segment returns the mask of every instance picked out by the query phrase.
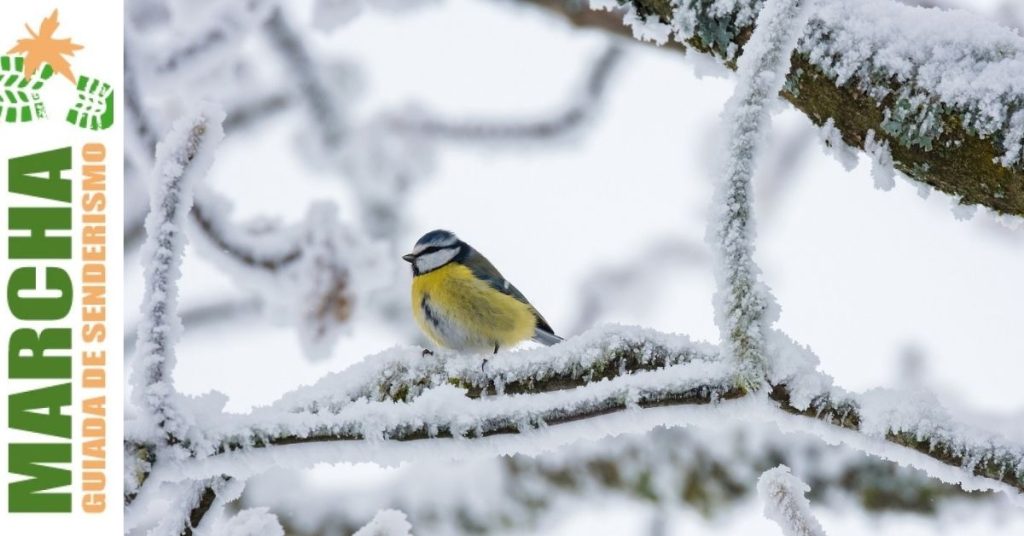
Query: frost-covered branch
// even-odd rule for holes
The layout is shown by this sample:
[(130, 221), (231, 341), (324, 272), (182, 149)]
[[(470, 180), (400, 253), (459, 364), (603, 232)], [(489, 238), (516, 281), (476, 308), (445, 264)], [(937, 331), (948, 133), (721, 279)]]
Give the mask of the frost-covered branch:
[(832, 425), (858, 432), (869, 438), (881, 439), (917, 452), (948, 466), (961, 468), (968, 474), (997, 481), (1024, 493), (1024, 447), (1016, 445), (999, 435), (956, 422), (933, 397), (907, 395), (885, 390), (875, 390), (859, 396), (842, 393), (821, 394), (808, 404), (794, 403), (792, 390), (787, 385), (776, 385), (770, 395), (780, 409), (791, 414), (820, 420)]
[(969, 493), (929, 478), (921, 472), (855, 453), (804, 434), (781, 434), (774, 425), (720, 422), (718, 426), (695, 430), (659, 427), (646, 434), (625, 434), (572, 446), (536, 456), (519, 455), (461, 462), (423, 460), (403, 467), (386, 481), (354, 489), (328, 490), (309, 484), (301, 472), (275, 470), (248, 480), (241, 507), (266, 507), (277, 513), (289, 534), (350, 534), (374, 515), (374, 510), (386, 506), (406, 513), (410, 522), (423, 534), (501, 533), (513, 529), (532, 532), (563, 514), (568, 505), (624, 496), (662, 508), (686, 508), (715, 519), (747, 505), (755, 491), (752, 477), (780, 463), (797, 466), (813, 488), (810, 499), (836, 508), (856, 503), (867, 512), (909, 512), (932, 515), (953, 501), (971, 500), (978, 508), (991, 504), (993, 494)]
[[(869, 131), (890, 147), (893, 165), (906, 176), (959, 198), (961, 204), (982, 204), (999, 213), (1024, 216), (1024, 159), (1022, 155), (1024, 92), (1016, 82), (1024, 76), (1024, 39), (1018, 33), (968, 12), (912, 7), (890, 0), (818, 0), (796, 52), (781, 95), (820, 127), (831, 119), (846, 146), (863, 149)], [(581, 11), (576, 3), (559, 0), (522, 0), (526, 3), (559, 13), (578, 26), (597, 27), (625, 36), (650, 35), (649, 29), (673, 46), (681, 42), (692, 53), (706, 54), (735, 70), (736, 59), (750, 39), (755, 19), (765, 0), (700, 0), (681, 2), (670, 0), (630, 0), (625, 26), (621, 12)], [(599, 2), (603, 9), (615, 2)]]
[(200, 484), (202, 485), (192, 487), (195, 491), (193, 500), (184, 530), (180, 531), (182, 536), (191, 536), (194, 530), (200, 526), (200, 524), (213, 505), (217, 497), (216, 487), (221, 483), (219, 478), (214, 478)]
[(809, 502), (805, 495), (811, 488), (791, 473), (789, 468), (784, 465), (780, 465), (763, 473), (758, 482), (758, 491), (764, 506), (764, 512), (767, 517), (777, 523), (785, 536), (826, 536), (825, 532), (811, 511)]
[(176, 486), (174, 499), (168, 512), (162, 516), (158, 525), (147, 533), (151, 536), (192, 536), (213, 504), (216, 498), (217, 488), (222, 485), (222, 479), (214, 477), (207, 479), (184, 482)]
[[(720, 408), (722, 418), (771, 422), (847, 444), (874, 455), (918, 467), (943, 480), (963, 483), (970, 489), (1024, 489), (1024, 449), (998, 435), (956, 423), (935, 400), (880, 390), (856, 396), (831, 387), (831, 379), (813, 370), (814, 356), (782, 337), (772, 336), (767, 347), (774, 354), (769, 378), (774, 387), (769, 396), (745, 393), (734, 386), (735, 370), (717, 356), (717, 348), (675, 336), (634, 329), (604, 328), (576, 337), (554, 347), (499, 354), (482, 367), (479, 357), (444, 354), (423, 358), (417, 349), (395, 349), (370, 357), (358, 365), (287, 395), (273, 405), (245, 415), (215, 415), (201, 411), (197, 425), (213, 432), (192, 447), (201, 458), (198, 465), (174, 464), (161, 471), (158, 480), (177, 479), (184, 475), (231, 474), (235, 455), (246, 461), (243, 477), (260, 467), (258, 452), (268, 452), (267, 463), (281, 463), (274, 450), (300, 444), (374, 444), (372, 460), (396, 460), (385, 446), (425, 442), (443, 449), (444, 438), (463, 438), (458, 449), (473, 448), (474, 439), (522, 436), (527, 439), (539, 429), (556, 430), (558, 425), (658, 407), (676, 406), (670, 414), (682, 419), (654, 422), (632, 419), (640, 426), (688, 424), (686, 407)], [(492, 442), (480, 443), (479, 449), (493, 449)]]
[(727, 130), (725, 137), (726, 147), (722, 175), (716, 186), (707, 240), (715, 254), (717, 290), (714, 302), (716, 319), (726, 356), (735, 361), (738, 384), (745, 389), (756, 390), (763, 384), (767, 368), (764, 336), (770, 328), (772, 299), (766, 286), (758, 280), (759, 269), (753, 259), (752, 179), (758, 149), (769, 121), (768, 109), (781, 88), (796, 41), (806, 22), (808, 0), (767, 0), (757, 19), (754, 31), (738, 63), (738, 81), (735, 93), (727, 104), (723, 117)]
[(138, 328), (137, 357), (133, 361), (133, 389), (137, 404), (151, 414), (155, 426), (162, 432), (164, 440), (172, 444), (180, 442), (189, 431), (174, 400), (174, 388), (170, 378), (175, 362), (174, 342), (181, 330), (177, 311), (178, 287), (182, 253), (185, 243), (184, 226), (193, 198), (192, 192), (196, 182), (205, 175), (212, 163), (213, 152), (223, 136), (221, 125), (223, 113), (207, 104), (193, 116), (178, 121), (158, 148), (150, 207), (146, 222), (147, 238), (142, 255), (145, 272), (145, 293), (142, 306), (142, 318)]

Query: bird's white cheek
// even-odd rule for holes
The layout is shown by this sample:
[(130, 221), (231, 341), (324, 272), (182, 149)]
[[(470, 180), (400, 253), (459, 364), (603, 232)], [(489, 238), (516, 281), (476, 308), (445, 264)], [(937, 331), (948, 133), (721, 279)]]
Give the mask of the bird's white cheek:
[(444, 265), (455, 257), (458, 252), (457, 248), (440, 250), (419, 256), (416, 260), (416, 266), (420, 273), (425, 273)]

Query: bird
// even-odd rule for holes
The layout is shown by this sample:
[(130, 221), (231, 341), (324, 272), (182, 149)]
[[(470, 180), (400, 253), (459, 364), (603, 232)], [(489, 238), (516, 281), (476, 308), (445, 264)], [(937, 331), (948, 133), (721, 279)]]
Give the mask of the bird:
[(437, 346), (461, 352), (485, 353), (513, 346), (528, 339), (550, 346), (563, 341), (526, 297), (501, 274), (488, 259), (450, 231), (439, 229), (424, 234), (416, 243), (411, 253), (402, 256), (403, 261), (410, 262), (413, 276), (411, 293), (413, 314), (420, 328)]

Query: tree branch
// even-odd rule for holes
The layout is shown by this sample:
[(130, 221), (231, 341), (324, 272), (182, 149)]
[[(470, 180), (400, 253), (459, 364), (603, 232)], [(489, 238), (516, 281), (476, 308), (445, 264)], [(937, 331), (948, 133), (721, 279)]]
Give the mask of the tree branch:
[(784, 465), (780, 465), (763, 473), (758, 482), (758, 491), (764, 506), (764, 512), (767, 517), (777, 523), (785, 536), (825, 536), (825, 531), (810, 510), (810, 504), (804, 494), (810, 491), (810, 487), (795, 476), (791, 474), (789, 468)]
[[(959, 198), (961, 204), (981, 204), (999, 213), (1024, 216), (1024, 159), (1021, 155), (1021, 137), (1024, 133), (1024, 96), (1011, 81), (1019, 79), (1024, 68), (1024, 39), (1009, 30), (965, 12), (915, 8), (887, 0), (873, 0), (843, 3), (826, 0), (812, 13), (808, 31), (791, 59), (792, 66), (780, 95), (820, 127), (831, 118), (846, 145), (863, 149), (869, 133), (889, 145), (895, 167), (907, 176)], [(747, 0), (723, 5), (709, 0), (686, 1), (676, 10), (670, 0), (633, 0), (628, 4), (636, 15), (669, 24), (689, 20), (690, 27), (675, 26), (677, 37), (691, 53), (706, 54), (735, 70), (735, 59), (751, 36), (754, 18), (764, 1)], [(559, 0), (522, 0), (528, 4), (559, 13), (578, 26), (601, 28), (623, 36), (632, 36), (630, 28), (620, 24), (622, 12), (589, 12), (574, 2)], [(850, 28), (872, 28), (873, 41), (853, 47)], [(909, 31), (936, 44), (911, 43), (920, 53), (900, 48)], [(971, 89), (966, 91), (955, 76), (966, 72)], [(902, 72), (884, 58), (900, 58), (906, 67)], [(948, 58), (961, 58), (961, 62), (950, 65)]]
[[(830, 446), (811, 436), (780, 433), (774, 425), (722, 422), (713, 429), (656, 428), (645, 434), (629, 434), (583, 443), (537, 456), (519, 455), (465, 463), (426, 460), (403, 467), (390, 484), (367, 489), (324, 490), (311, 485), (302, 473), (279, 470), (250, 479), (241, 500), (242, 507), (266, 506), (276, 513), (289, 534), (352, 534), (383, 504), (407, 513), (410, 521), (422, 534), (487, 533), (512, 530), (531, 532), (548, 519), (564, 515), (567, 497), (585, 504), (612, 494), (648, 503), (653, 507), (686, 508), (714, 519), (746, 506), (755, 489), (750, 477), (781, 463), (801, 467), (801, 475), (811, 486), (810, 500), (836, 506), (859, 505), (866, 513), (903, 512), (931, 515), (953, 501), (968, 501), (980, 508), (993, 498), (992, 494), (968, 493), (925, 476), (922, 472), (866, 456), (851, 456), (844, 447)], [(443, 474), (447, 493), (439, 494), (434, 486), (408, 486), (410, 482), (430, 481)], [(500, 501), (480, 502), (479, 497), (503, 497)]]
[(192, 536), (194, 528), (198, 527), (213, 505), (217, 494), (212, 483), (201, 488), (194, 506), (191, 509), (188, 516), (188, 523), (180, 534), (183, 536)]
[[(786, 355), (791, 370), (783, 380), (776, 379), (770, 396), (746, 395), (731, 382), (735, 371), (715, 356), (714, 347), (647, 331), (608, 328), (592, 331), (553, 347), (497, 355), (481, 371), (479, 357), (446, 355), (424, 358), (414, 349), (396, 349), (369, 358), (343, 373), (328, 376), (315, 385), (292, 392), (272, 406), (248, 415), (216, 416), (216, 432), (200, 450), (200, 456), (213, 455), (210, 461), (240, 450), (252, 465), (255, 452), (294, 444), (373, 441), (379, 450), (388, 440), (402, 442), (528, 434), (533, 430), (620, 412), (662, 406), (714, 406), (741, 403), (742, 410), (730, 410), (734, 419), (776, 421), (836, 441), (833, 428), (859, 432), (853, 446), (876, 456), (899, 459), (947, 480), (957, 473), (972, 486), (1002, 489), (997, 482), (1024, 492), (1024, 449), (999, 436), (960, 425), (951, 419), (934, 400), (919, 400), (882, 390), (857, 397), (830, 387), (830, 379), (807, 368), (811, 364), (791, 365), (804, 351), (773, 338), (768, 348)], [(939, 472), (938, 466), (904, 454), (894, 446), (907, 447), (957, 471)], [(183, 468), (167, 469), (160, 479), (180, 479)], [(224, 472), (215, 462), (195, 469), (200, 475), (209, 470)], [(968, 474), (990, 480), (966, 480)], [(798, 416), (797, 421), (787, 420), (786, 414)], [(778, 369), (772, 377), (786, 376)]]
[(139, 353), (134, 362), (133, 389), (140, 406), (150, 412), (166, 443), (177, 444), (190, 432), (173, 398), (175, 391), (169, 378), (175, 363), (174, 344), (180, 330), (180, 320), (177, 315), (177, 280), (180, 276), (181, 252), (185, 243), (183, 228), (192, 200), (192, 189), (195, 181), (205, 174), (212, 162), (212, 155), (223, 134), (220, 124), (224, 117), (221, 113), (206, 106), (194, 116), (178, 121), (158, 149), (150, 210), (146, 220), (147, 238), (142, 255), (145, 267), (145, 291), (136, 347)]
[(727, 130), (721, 177), (716, 184), (708, 233), (708, 241), (714, 254), (717, 290), (714, 300), (716, 322), (727, 358), (735, 361), (738, 385), (747, 390), (758, 390), (764, 382), (768, 365), (764, 338), (770, 327), (773, 299), (766, 286), (759, 281), (760, 270), (754, 261), (752, 191), (751, 182), (758, 150), (769, 122), (768, 108), (780, 90), (789, 67), (788, 61), (806, 21), (808, 3), (801, 0), (769, 0), (760, 13), (748, 48), (738, 61), (738, 81), (735, 92), (726, 105), (724, 120)]

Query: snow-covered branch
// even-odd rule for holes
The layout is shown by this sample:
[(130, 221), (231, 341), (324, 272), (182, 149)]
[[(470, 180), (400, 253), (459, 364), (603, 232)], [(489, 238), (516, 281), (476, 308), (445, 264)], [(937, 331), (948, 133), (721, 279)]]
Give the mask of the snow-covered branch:
[(805, 495), (811, 488), (791, 473), (789, 468), (784, 465), (780, 465), (763, 473), (759, 479), (757, 487), (761, 499), (764, 503), (765, 516), (777, 523), (785, 536), (825, 536), (825, 532), (811, 511), (809, 502)]
[(133, 393), (139, 407), (144, 408), (153, 418), (152, 422), (164, 436), (163, 440), (172, 444), (180, 442), (189, 431), (174, 400), (174, 388), (170, 378), (175, 362), (174, 342), (181, 330), (177, 311), (178, 287), (182, 253), (186, 240), (183, 229), (193, 198), (192, 192), (196, 182), (205, 175), (212, 163), (214, 150), (223, 136), (221, 125), (224, 113), (206, 104), (195, 115), (179, 120), (158, 147), (149, 214), (146, 220), (147, 239), (142, 256), (145, 272), (145, 294), (142, 306), (142, 318), (138, 330), (137, 355), (133, 362)]
[(716, 319), (726, 356), (735, 362), (738, 384), (745, 389), (756, 390), (763, 384), (767, 367), (764, 337), (770, 326), (773, 300), (767, 288), (758, 278), (760, 271), (753, 259), (752, 179), (758, 149), (769, 121), (768, 109), (781, 88), (797, 38), (806, 21), (808, 0), (767, 0), (757, 19), (753, 33), (738, 63), (738, 81), (735, 93), (727, 104), (723, 119), (728, 128), (722, 175), (716, 186), (707, 239), (715, 256), (717, 290), (714, 302)]
[[(842, 140), (850, 147), (863, 148), (870, 130), (890, 147), (894, 167), (907, 176), (959, 198), (961, 204), (981, 204), (1000, 213), (1024, 216), (1024, 159), (1022, 155), (1024, 92), (1016, 82), (1024, 76), (1024, 39), (1016, 32), (968, 12), (914, 7), (891, 0), (818, 0), (796, 51), (781, 95), (820, 127), (831, 119)], [(708, 55), (735, 70), (737, 58), (747, 43), (764, 0), (704, 0), (681, 2), (670, 0), (630, 0), (624, 25), (622, 11), (581, 11), (575, 3), (558, 0), (522, 0), (565, 16), (576, 25), (600, 28), (626, 36), (656, 34), (673, 47), (681, 43), (692, 52)], [(618, 7), (614, 1), (593, 4), (602, 8)]]
[[(939, 478), (964, 484), (968, 489), (1024, 489), (1024, 449), (995, 434), (956, 423), (934, 399), (908, 396), (882, 390), (856, 396), (831, 387), (831, 379), (813, 370), (813, 355), (775, 335), (767, 348), (776, 354), (769, 378), (774, 387), (770, 394), (747, 394), (734, 386), (735, 370), (717, 356), (716, 347), (642, 330), (604, 327), (553, 347), (499, 354), (482, 366), (479, 357), (444, 354), (423, 358), (417, 349), (395, 349), (370, 357), (350, 369), (284, 396), (279, 402), (246, 415), (218, 415), (201, 411), (197, 425), (213, 432), (193, 448), (201, 458), (196, 464), (176, 463), (164, 469), (158, 480), (229, 474), (238, 468), (231, 460), (246, 459), (241, 477), (261, 469), (259, 451), (268, 452), (264, 463), (281, 463), (274, 449), (309, 443), (374, 444), (372, 460), (394, 462), (396, 455), (384, 446), (425, 442), (442, 449), (444, 438), (460, 438), (460, 449), (471, 448), (477, 438), (524, 436), (560, 428), (556, 425), (620, 414), (635, 415), (645, 408), (676, 406), (674, 411), (657, 415), (675, 417), (657, 422), (635, 419), (638, 431), (658, 425), (693, 424), (683, 407), (704, 407), (736, 420), (767, 421), (817, 435), (831, 442), (844, 442), (867, 453), (918, 467)], [(561, 442), (580, 439), (569, 430)], [(486, 441), (478, 448), (493, 449)]]
[(979, 508), (991, 503), (994, 495), (962, 492), (958, 487), (936, 481), (921, 472), (830, 445), (806, 434), (781, 434), (774, 425), (754, 425), (749, 422), (720, 422), (717, 426), (696, 430), (658, 427), (646, 434), (628, 434), (580, 444), (535, 456), (519, 455), (462, 462), (422, 461), (404, 466), (388, 479), (371, 486), (330, 490), (310, 484), (303, 473), (277, 469), (249, 480), (240, 507), (271, 507), (290, 534), (351, 534), (384, 505), (403, 511), (421, 534), (491, 533), (515, 529), (532, 532), (564, 514), (566, 506), (614, 497), (632, 498), (655, 507), (684, 507), (714, 518), (745, 508), (755, 491), (752, 477), (780, 463), (796, 466), (813, 487), (810, 499), (834, 507), (858, 504), (867, 512), (891, 511), (931, 514), (953, 501), (975, 500)]
[(221, 479), (214, 477), (207, 479), (184, 482), (176, 486), (175, 495), (169, 512), (163, 516), (157, 526), (147, 533), (151, 536), (192, 536), (213, 504), (216, 498), (216, 489), (221, 483)]

